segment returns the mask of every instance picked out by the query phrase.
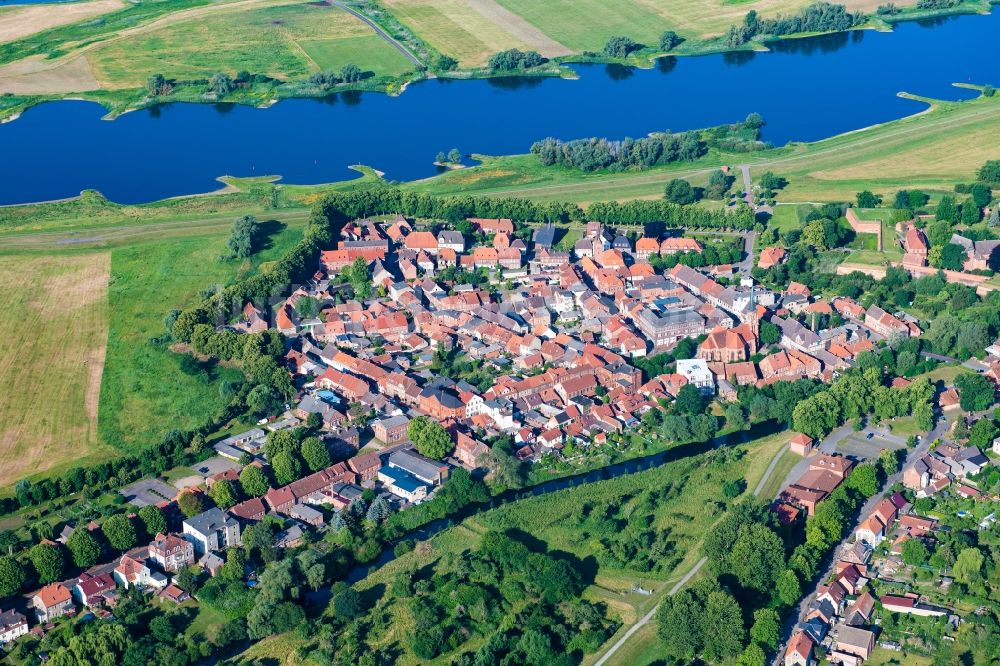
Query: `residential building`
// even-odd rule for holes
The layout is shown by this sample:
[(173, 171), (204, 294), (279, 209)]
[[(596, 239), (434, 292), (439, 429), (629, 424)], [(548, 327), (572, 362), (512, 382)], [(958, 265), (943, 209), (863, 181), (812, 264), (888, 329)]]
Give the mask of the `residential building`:
[(28, 633), (28, 625), (26, 617), (22, 614), (14, 610), (7, 610), (0, 613), (0, 644), (7, 644)]
[(195, 556), (193, 543), (175, 534), (157, 534), (153, 541), (148, 546), (149, 559), (165, 572), (174, 572), (186, 566), (192, 565), (195, 560)]
[(38, 621), (43, 624), (48, 623), (61, 616), (72, 614), (75, 610), (70, 590), (60, 583), (50, 583), (36, 592), (30, 599), (29, 604), (34, 610)]
[(240, 526), (237, 520), (218, 508), (214, 508), (187, 519), (183, 523), (183, 534), (185, 539), (191, 541), (197, 554), (204, 554), (208, 552), (221, 550), (229, 547), (242, 545), (240, 538)]

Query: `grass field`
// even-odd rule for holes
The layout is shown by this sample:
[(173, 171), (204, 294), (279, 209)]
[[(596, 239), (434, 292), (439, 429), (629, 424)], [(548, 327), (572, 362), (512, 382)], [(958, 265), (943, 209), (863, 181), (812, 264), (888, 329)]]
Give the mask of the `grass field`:
[(354, 64), (377, 75), (398, 75), (412, 68), (409, 61), (356, 18), (337, 7), (277, 0), (272, 2), (235, 6), (179, 22), (174, 22), (96, 47), (87, 56), (98, 81), (105, 88), (142, 86), (151, 75), (159, 73), (171, 79), (207, 78), (220, 71), (232, 74), (242, 70), (264, 74), (283, 80), (307, 78), (312, 72), (336, 70), (347, 64)]
[(97, 435), (98, 400), (107, 336), (107, 289), (111, 256), (106, 252), (65, 256), (7, 255), (0, 260), (0, 281), (5, 287), (5, 307), (0, 310), (0, 384), (5, 398), (0, 402), (0, 486), (5, 486), (22, 477), (51, 472), (78, 462), (95, 460), (108, 453)]
[(218, 392), (221, 381), (240, 377), (241, 373), (233, 369), (211, 368), (191, 376), (180, 371), (180, 357), (151, 339), (164, 334), (164, 318), (170, 309), (185, 307), (196, 300), (200, 291), (213, 285), (226, 285), (238, 276), (254, 270), (262, 263), (278, 257), (301, 237), (302, 220), (296, 219), (287, 225), (277, 224), (269, 247), (243, 263), (223, 262), (217, 258), (223, 253), (228, 232), (150, 241), (114, 249), (111, 254), (110, 315), (107, 358), (101, 389), (99, 429), (102, 440), (124, 451), (149, 442), (173, 428), (186, 428), (200, 423), (210, 416), (221, 402)]
[(123, 0), (93, 0), (85, 2), (73, 2), (54, 6), (49, 4), (39, 5), (20, 5), (0, 7), (0, 43), (16, 40), (48, 29), (89, 19), (121, 9), (125, 6)]

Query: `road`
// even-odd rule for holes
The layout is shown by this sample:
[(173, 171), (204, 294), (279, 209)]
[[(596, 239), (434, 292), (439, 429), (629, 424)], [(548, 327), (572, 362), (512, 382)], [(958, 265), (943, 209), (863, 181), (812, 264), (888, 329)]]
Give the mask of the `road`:
[(331, 0), (331, 4), (344, 10), (356, 17), (367, 25), (381, 38), (392, 46), (417, 67), (421, 69), (427, 68), (411, 51), (386, 32), (381, 26), (363, 14), (343, 2), (339, 0)]
[[(615, 642), (603, 656), (595, 662), (594, 666), (602, 666), (641, 628), (650, 622), (654, 618), (660, 604), (658, 604), (631, 627), (626, 632), (619, 640)], [(702, 557), (687, 574), (686, 574), (672, 587), (668, 593), (671, 596), (677, 593), (700, 569), (706, 562), (708, 558)]]

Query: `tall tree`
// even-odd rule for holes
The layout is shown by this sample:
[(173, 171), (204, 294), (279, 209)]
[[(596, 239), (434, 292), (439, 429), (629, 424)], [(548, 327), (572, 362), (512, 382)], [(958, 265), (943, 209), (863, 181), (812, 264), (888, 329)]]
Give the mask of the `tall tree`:
[(59, 580), (64, 577), (65, 565), (63, 554), (59, 547), (46, 543), (38, 543), (29, 550), (28, 557), (37, 573), (39, 582), (45, 584)]
[(102, 531), (112, 548), (117, 550), (123, 552), (135, 546), (137, 542), (137, 536), (134, 524), (129, 517), (123, 514), (117, 514), (107, 519), (102, 526)]

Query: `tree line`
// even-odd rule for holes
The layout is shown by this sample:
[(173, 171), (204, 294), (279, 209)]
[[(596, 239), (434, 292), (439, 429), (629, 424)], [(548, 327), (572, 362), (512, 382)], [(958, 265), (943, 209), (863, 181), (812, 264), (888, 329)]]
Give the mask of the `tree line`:
[(680, 161), (694, 160), (707, 153), (707, 146), (697, 132), (674, 133), (662, 132), (649, 137), (637, 139), (628, 138), (617, 142), (606, 138), (592, 138), (564, 141), (550, 137), (531, 145), (531, 153), (538, 155), (542, 165), (549, 166), (557, 164), (587, 171), (604, 169), (619, 171), (631, 168), (648, 168)]
[(741, 46), (759, 35), (780, 36), (808, 32), (832, 32), (848, 30), (863, 24), (867, 21), (867, 16), (862, 12), (848, 12), (844, 5), (821, 2), (816, 2), (800, 10), (797, 14), (781, 15), (773, 19), (760, 18), (755, 10), (751, 10), (746, 14), (743, 23), (731, 26), (725, 38), (726, 45), (731, 48)]

